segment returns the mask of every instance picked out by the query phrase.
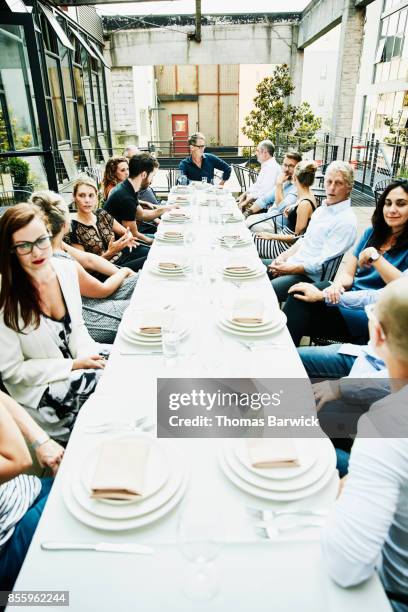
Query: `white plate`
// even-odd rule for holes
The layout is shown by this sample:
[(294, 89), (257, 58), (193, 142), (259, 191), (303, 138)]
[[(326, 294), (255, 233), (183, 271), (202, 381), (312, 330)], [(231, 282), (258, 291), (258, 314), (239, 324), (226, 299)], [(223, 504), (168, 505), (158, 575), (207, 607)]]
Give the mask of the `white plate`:
[(276, 333), (280, 331), (285, 327), (286, 323), (286, 317), (280, 321), (276, 323), (276, 325), (265, 330), (255, 330), (233, 329), (224, 324), (221, 320), (217, 320), (217, 325), (224, 331), (231, 334), (247, 338), (259, 338), (270, 335)]
[(74, 478), (71, 483), (71, 488), (73, 496), (80, 506), (90, 513), (103, 518), (114, 520), (124, 520), (132, 518), (140, 517), (155, 511), (160, 507), (167, 503), (176, 493), (184, 477), (184, 471), (181, 466), (175, 460), (171, 466), (171, 476), (164, 486), (149, 498), (141, 500), (135, 503), (119, 506), (106, 505), (100, 500), (95, 500), (91, 498), (87, 489), (78, 477)]
[[(120, 334), (123, 339), (131, 343), (139, 344), (141, 345), (150, 346), (154, 348), (162, 345), (162, 336), (150, 338), (146, 336), (142, 336), (131, 330), (126, 329), (121, 326), (120, 328)], [(180, 340), (182, 340), (189, 332), (188, 328), (184, 328), (183, 330), (180, 330)]]
[(221, 449), (218, 456), (220, 465), (222, 470), (228, 479), (236, 486), (243, 491), (252, 495), (258, 498), (274, 501), (293, 501), (305, 498), (316, 493), (329, 483), (335, 471), (336, 465), (336, 455), (333, 447), (332, 457), (328, 468), (320, 480), (309, 486), (299, 490), (291, 491), (267, 491), (258, 487), (248, 483), (240, 478), (229, 466)]
[(186, 271), (190, 269), (187, 267), (182, 268), (184, 269), (178, 270), (164, 270), (157, 267), (156, 265), (152, 264), (149, 269), (153, 274), (155, 274), (169, 278), (185, 278), (186, 276)]
[[(253, 466), (245, 466), (240, 462), (231, 446), (226, 445), (224, 452), (224, 456), (230, 468), (243, 480), (262, 489), (270, 491), (287, 491), (298, 490), (310, 486), (319, 480), (328, 469), (331, 456), (324, 447), (320, 447), (321, 452), (312, 466), (305, 472), (299, 476), (293, 478), (283, 479), (271, 479), (260, 476), (249, 468)], [(286, 468), (289, 473), (291, 468)]]
[(274, 480), (286, 480), (298, 477), (313, 468), (322, 447), (327, 455), (331, 455), (332, 445), (329, 439), (325, 438), (297, 438), (295, 442), (300, 459), (301, 465), (288, 468), (274, 468), (270, 469), (262, 468), (254, 468), (249, 462), (247, 447), (244, 439), (235, 440), (232, 446), (237, 458), (248, 470), (257, 475)]
[(178, 490), (168, 502), (156, 510), (145, 515), (133, 518), (120, 520), (115, 520), (98, 517), (88, 512), (82, 508), (74, 498), (69, 486), (63, 487), (63, 498), (68, 510), (77, 520), (86, 525), (96, 529), (113, 532), (116, 531), (123, 531), (142, 527), (152, 523), (163, 517), (173, 509), (181, 500), (186, 490), (188, 482), (188, 475), (185, 474)]
[[(115, 500), (101, 499), (100, 503), (112, 506), (122, 506), (132, 504), (137, 504), (147, 499), (161, 489), (169, 478), (168, 460), (168, 454), (158, 442), (155, 438), (135, 432), (111, 437), (117, 439), (132, 439), (137, 440), (142, 439), (147, 441), (150, 445), (150, 449), (145, 470), (144, 495), (138, 498), (131, 500)], [(93, 448), (84, 460), (80, 478), (90, 498), (91, 493), (91, 483), (96, 468), (101, 442)]]

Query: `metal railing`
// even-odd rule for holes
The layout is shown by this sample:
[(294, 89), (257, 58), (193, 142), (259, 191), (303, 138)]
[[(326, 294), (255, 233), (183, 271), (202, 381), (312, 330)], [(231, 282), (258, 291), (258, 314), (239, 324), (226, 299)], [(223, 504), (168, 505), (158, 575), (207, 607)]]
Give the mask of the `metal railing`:
[[(277, 161), (281, 162), (286, 151), (297, 149), (308, 159), (314, 159), (324, 169), (332, 160), (343, 160), (349, 162), (355, 169), (356, 188), (370, 195), (374, 195), (376, 184), (385, 179), (391, 179), (399, 176), (408, 177), (408, 146), (381, 142), (373, 134), (340, 138), (328, 134), (318, 138), (305, 137), (296, 139), (285, 136), (277, 136), (275, 140), (275, 154)], [(105, 164), (111, 155), (122, 155), (122, 148), (112, 149), (73, 147), (66, 143), (50, 153), (56, 175), (56, 182), (61, 193), (69, 193), (75, 180), (81, 175), (86, 174), (94, 178), (99, 186), (103, 175)], [(18, 159), (23, 159), (27, 166), (25, 175), (16, 177), (16, 157), (13, 153), (1, 152), (0, 157), (0, 193), (21, 189), (29, 191), (48, 188), (43, 156), (41, 152), (28, 151), (26, 157), (23, 152), (19, 152)], [(256, 146), (238, 145), (216, 147), (208, 146), (206, 150), (212, 152), (231, 164), (252, 168), (256, 162)], [(178, 167), (179, 160), (187, 154), (174, 150), (174, 141), (150, 141), (148, 148), (159, 160), (161, 168), (165, 170)]]

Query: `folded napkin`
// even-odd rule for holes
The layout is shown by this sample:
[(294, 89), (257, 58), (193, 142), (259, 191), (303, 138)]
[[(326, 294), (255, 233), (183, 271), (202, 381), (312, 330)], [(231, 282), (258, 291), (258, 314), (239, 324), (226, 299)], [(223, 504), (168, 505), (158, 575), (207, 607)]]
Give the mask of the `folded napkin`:
[(139, 330), (141, 332), (149, 334), (156, 334), (161, 332), (163, 326), (169, 325), (171, 316), (170, 313), (161, 311), (151, 311), (143, 314), (141, 318)]
[(180, 195), (176, 196), (176, 201), (188, 201), (188, 196), (185, 196)]
[(145, 469), (150, 448), (149, 441), (140, 439), (118, 438), (106, 441), (101, 444), (96, 467), (91, 483), (91, 497), (97, 499), (110, 499), (129, 500), (137, 498), (143, 495)]
[(158, 266), (160, 269), (167, 270), (181, 270), (181, 265), (174, 262), (159, 262)]
[(163, 236), (167, 237), (176, 238), (180, 238), (184, 235), (180, 232), (172, 231), (167, 231), (165, 232), (164, 232)]
[(239, 235), (224, 235), (226, 236), (222, 236), (222, 240), (228, 239), (241, 240), (241, 236)]
[(185, 217), (187, 216), (186, 213), (185, 213), (181, 211), (170, 211), (169, 214), (170, 216), (181, 217)]
[(237, 265), (229, 265), (231, 266), (226, 266), (224, 269), (227, 271), (244, 272), (251, 271), (251, 269), (247, 266), (241, 265), (243, 266)]
[(289, 438), (271, 438), (267, 439), (257, 438), (247, 440), (247, 446), (250, 464), (255, 468), (293, 467), (300, 466), (297, 452), (293, 440)]
[(263, 316), (264, 306), (262, 301), (251, 298), (244, 298), (236, 301), (233, 306), (231, 321), (236, 323), (257, 324), (261, 324), (263, 321)]

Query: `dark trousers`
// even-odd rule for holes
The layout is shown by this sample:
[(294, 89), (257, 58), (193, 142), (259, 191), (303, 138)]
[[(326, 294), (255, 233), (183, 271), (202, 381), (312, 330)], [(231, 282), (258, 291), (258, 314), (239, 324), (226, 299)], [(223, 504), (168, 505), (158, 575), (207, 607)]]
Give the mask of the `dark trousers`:
[(141, 245), (137, 247), (132, 249), (132, 251), (127, 247), (123, 250), (121, 255), (119, 259), (115, 261), (115, 265), (122, 267), (127, 267), (135, 271), (140, 270), (143, 266), (146, 260), (149, 250), (146, 246)]
[[(320, 338), (335, 339), (340, 339), (344, 341), (353, 341), (354, 343), (363, 344), (367, 342), (368, 333), (368, 329), (363, 320), (359, 331), (359, 335), (354, 335), (350, 332), (347, 322), (345, 310), (335, 306), (329, 306), (324, 302), (320, 302), (308, 303), (295, 298), (289, 294), (283, 310), (288, 318), (287, 325), (295, 345), (299, 346), (302, 336), (316, 336)], [(320, 289), (327, 287), (329, 283), (325, 281), (314, 285)]]
[(271, 283), (274, 290), (280, 303), (285, 301), (288, 297), (288, 290), (295, 284), (300, 282), (304, 282), (313, 283), (313, 280), (307, 276), (302, 274), (294, 274), (292, 275), (285, 275), (277, 277), (272, 279)]
[(52, 486), (53, 478), (46, 478), (41, 480), (42, 487), (39, 495), (31, 506), (15, 527), (13, 534), (0, 553), (0, 590), (10, 591), (12, 590), (36, 529)]

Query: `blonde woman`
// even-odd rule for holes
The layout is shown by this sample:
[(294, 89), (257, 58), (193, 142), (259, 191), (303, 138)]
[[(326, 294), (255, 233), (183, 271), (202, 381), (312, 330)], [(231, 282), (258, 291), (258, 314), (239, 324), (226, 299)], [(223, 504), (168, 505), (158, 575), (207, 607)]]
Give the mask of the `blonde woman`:
[(317, 206), (316, 200), (311, 188), (314, 182), (316, 169), (316, 164), (312, 161), (301, 161), (296, 166), (294, 171), (293, 180), (297, 190), (298, 199), (295, 205), (286, 209), (283, 214), (287, 217), (287, 225), (282, 228), (281, 233), (277, 234), (266, 232), (257, 233), (254, 237), (255, 244), (257, 248), (259, 256), (264, 259), (273, 260), (290, 247), (306, 230), (312, 215)]
[[(129, 268), (117, 268), (112, 265), (114, 272), (103, 283), (87, 272), (83, 266), (83, 262), (89, 255), (64, 243), (63, 238), (70, 230), (70, 219), (68, 207), (60, 195), (50, 191), (42, 192), (36, 192), (31, 196), (30, 201), (41, 209), (46, 217), (51, 238), (54, 257), (63, 257), (76, 260), (80, 290), (82, 298), (83, 316), (88, 332), (95, 341), (105, 343), (113, 343), (124, 312), (128, 305), (139, 276)], [(99, 271), (97, 262), (93, 264), (94, 271), (104, 274), (107, 261), (96, 255), (91, 255), (100, 265)]]
[(94, 181), (88, 178), (80, 178), (73, 184), (73, 196), (77, 211), (75, 218), (71, 222), (71, 231), (64, 239), (77, 249), (99, 255), (120, 267), (124, 266), (130, 268), (134, 271), (138, 271), (144, 264), (148, 251), (147, 247), (139, 246), (130, 231), (124, 227), (110, 215), (105, 209), (97, 209), (97, 187)]

